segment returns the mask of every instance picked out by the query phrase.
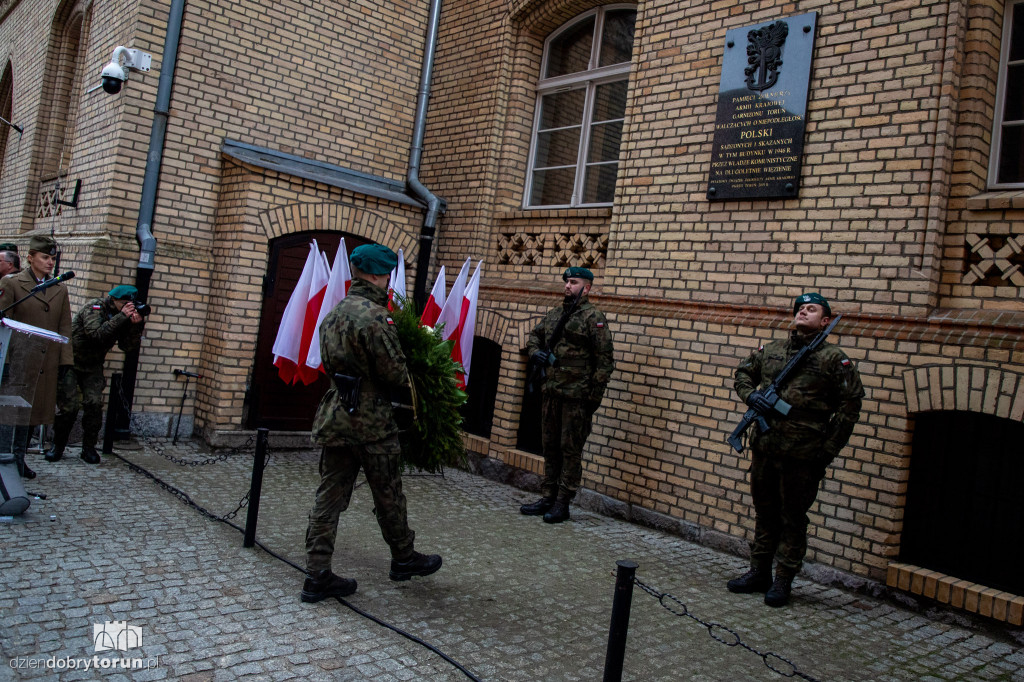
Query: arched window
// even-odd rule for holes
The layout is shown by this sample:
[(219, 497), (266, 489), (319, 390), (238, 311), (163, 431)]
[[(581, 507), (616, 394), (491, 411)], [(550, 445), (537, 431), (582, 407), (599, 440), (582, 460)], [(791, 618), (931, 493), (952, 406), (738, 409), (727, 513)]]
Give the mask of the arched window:
[(609, 5), (586, 12), (558, 29), (546, 39), (540, 79), (537, 88), (537, 101), (524, 206), (529, 207), (608, 205), (613, 200), (625, 111), (636, 11), (633, 5)]
[(41, 180), (50, 180), (67, 171), (70, 166), (75, 131), (84, 76), (84, 56), (91, 7), (81, 1), (64, 3), (64, 12), (58, 12), (51, 30), (51, 44), (50, 61), (47, 65), (49, 77), (46, 81), (49, 87), (43, 93), (44, 101), (48, 106), (43, 123), (45, 130), (42, 159)]
[[(8, 62), (0, 79), (0, 118), (13, 123), (13, 85), (12, 64)], [(7, 148), (7, 142), (10, 134), (15, 133), (11, 125), (0, 123), (0, 178), (2, 178)]]

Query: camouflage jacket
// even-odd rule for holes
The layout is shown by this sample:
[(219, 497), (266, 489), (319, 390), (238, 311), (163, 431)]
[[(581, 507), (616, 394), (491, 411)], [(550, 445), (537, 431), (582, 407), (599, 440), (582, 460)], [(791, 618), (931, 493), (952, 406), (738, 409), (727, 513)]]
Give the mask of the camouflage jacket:
[(122, 351), (128, 352), (139, 348), (145, 323), (132, 323), (129, 317), (119, 311), (109, 296), (90, 300), (72, 319), (72, 339), (75, 367), (81, 370), (94, 370), (102, 367), (106, 354), (116, 343)]
[[(829, 463), (845, 446), (859, 418), (864, 391), (858, 371), (846, 354), (835, 345), (824, 342), (804, 359), (789, 375), (780, 390), (780, 397), (793, 407), (787, 417), (774, 411), (766, 417), (770, 427), (767, 434), (752, 434), (752, 446), (770, 456), (786, 456)], [(735, 371), (735, 390), (744, 402), (752, 391), (766, 388), (787, 363), (813, 336), (801, 334), (794, 330), (788, 340), (770, 342), (751, 354)]]
[(552, 350), (556, 358), (555, 364), (548, 369), (542, 391), (565, 398), (578, 399), (593, 403), (600, 403), (614, 368), (613, 345), (612, 338), (605, 316), (584, 295), (576, 309), (567, 321), (561, 338), (553, 349), (547, 347), (548, 341), (564, 311), (572, 304), (567, 301), (561, 307), (552, 309), (530, 333), (526, 351), (530, 355), (543, 348)]
[(388, 292), (363, 280), (355, 279), (346, 297), (325, 318), (320, 328), (321, 356), (329, 378), (338, 373), (362, 378), (358, 406), (354, 414), (349, 414), (333, 385), (320, 402), (313, 425), (312, 435), (314, 442), (323, 445), (356, 445), (379, 441), (395, 435), (398, 431), (391, 407), (391, 389), (409, 384), (406, 361), (393, 323), (386, 308)]

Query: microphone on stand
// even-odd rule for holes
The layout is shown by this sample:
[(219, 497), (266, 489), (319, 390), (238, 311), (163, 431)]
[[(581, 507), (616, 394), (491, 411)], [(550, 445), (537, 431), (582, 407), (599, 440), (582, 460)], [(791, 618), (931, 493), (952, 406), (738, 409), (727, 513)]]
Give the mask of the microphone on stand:
[(36, 285), (31, 291), (31, 293), (37, 293), (57, 284), (62, 283), (75, 277), (75, 273), (71, 270)]

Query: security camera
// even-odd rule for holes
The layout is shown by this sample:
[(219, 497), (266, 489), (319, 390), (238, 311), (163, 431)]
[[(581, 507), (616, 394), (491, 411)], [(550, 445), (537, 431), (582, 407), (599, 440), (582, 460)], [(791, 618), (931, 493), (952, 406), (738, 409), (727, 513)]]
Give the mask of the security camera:
[(134, 49), (119, 46), (113, 51), (112, 60), (101, 72), (101, 82), (103, 90), (110, 94), (116, 94), (120, 92), (122, 85), (128, 78), (130, 70), (136, 70), (146, 72), (150, 70), (152, 57), (148, 54)]

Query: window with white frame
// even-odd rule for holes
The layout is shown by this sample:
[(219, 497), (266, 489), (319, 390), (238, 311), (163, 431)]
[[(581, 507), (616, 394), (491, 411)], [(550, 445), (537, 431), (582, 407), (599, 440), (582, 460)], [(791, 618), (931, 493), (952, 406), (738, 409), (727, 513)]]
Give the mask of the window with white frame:
[(1024, 0), (1009, 0), (1005, 7), (1003, 35), (989, 171), (989, 186), (993, 188), (1015, 188), (1024, 187)]
[(581, 14), (551, 34), (545, 43), (541, 74), (537, 89), (537, 100), (524, 205), (529, 208), (604, 205), (613, 203), (633, 44), (636, 9), (634, 5), (607, 5)]

